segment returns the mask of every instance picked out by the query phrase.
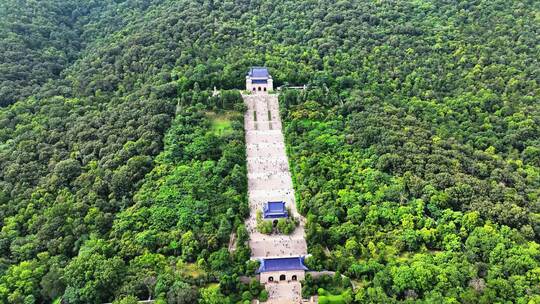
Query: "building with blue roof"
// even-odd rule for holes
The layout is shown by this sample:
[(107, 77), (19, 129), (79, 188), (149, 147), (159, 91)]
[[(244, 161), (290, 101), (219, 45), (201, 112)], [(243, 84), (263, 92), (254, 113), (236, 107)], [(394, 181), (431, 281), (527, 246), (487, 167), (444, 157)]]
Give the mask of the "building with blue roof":
[(281, 201), (274, 201), (272, 202), (268, 202), (264, 205), (263, 212), (263, 218), (266, 219), (272, 219), (287, 218), (288, 216), (288, 212), (285, 205), (285, 202)]
[(249, 76), (253, 78), (261, 78), (268, 79), (270, 76), (267, 68), (265, 67), (252, 67), (248, 73), (248, 77)]
[(268, 69), (265, 67), (251, 67), (247, 74), (246, 79), (246, 90), (256, 94), (264, 94), (269, 92), (273, 90), (273, 82), (272, 78), (269, 73)]
[(303, 280), (305, 275), (305, 271), (309, 270), (304, 264), (304, 256), (299, 256), (297, 257), (271, 258), (264, 258), (259, 260), (260, 264), (259, 268), (257, 272), (260, 276), (260, 282), (263, 283), (267, 282), (282, 281), (288, 280), (293, 281)]
[(309, 270), (304, 264), (304, 257), (298, 257), (273, 258), (265, 258), (260, 260), (260, 266), (257, 273), (268, 272), (280, 271), (299, 270)]

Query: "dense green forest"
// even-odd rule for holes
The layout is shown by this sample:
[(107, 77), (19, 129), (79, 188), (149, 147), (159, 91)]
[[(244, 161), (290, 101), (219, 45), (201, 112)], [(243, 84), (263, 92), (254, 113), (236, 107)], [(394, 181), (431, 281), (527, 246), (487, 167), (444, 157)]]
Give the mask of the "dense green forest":
[[(252, 273), (243, 220), (247, 213), (244, 140), (240, 94), (229, 89), (241, 89), (248, 66), (268, 65), (275, 84), (310, 84), (306, 93), (286, 91), (280, 97), (299, 210), (308, 218), (309, 267), (336, 270), (350, 278), (351, 283), (306, 280), (304, 294), (313, 294), (319, 288), (351, 295), (355, 303), (421, 302), (426, 303), (540, 303), (540, 104), (538, 100), (540, 75), (540, 3), (536, 1), (387, 1), (146, 0), (38, 1), (5, 0), (0, 3), (0, 298), (1, 303), (50, 303), (61, 298), (64, 303), (132, 302), (136, 299), (158, 299), (163, 303), (240, 303), (265, 296), (257, 283), (239, 284), (239, 276)], [(232, 253), (227, 250), (232, 233), (238, 246)], [(210, 93), (214, 86), (223, 90), (218, 97)]]
[(133, 21), (141, 18), (154, 1), (124, 1), (102, 0), (80, 1), (67, 0), (63, 1), (32, 1), (9, 0), (0, 2), (0, 51), (2, 55), (0, 59), (0, 106), (6, 106), (26, 97), (33, 95), (44, 97), (50, 97), (59, 94), (65, 94), (71, 91), (69, 82), (64, 86), (59, 86), (58, 80), (65, 78), (63, 71), (79, 58), (87, 46), (92, 46), (92, 42), (111, 34), (123, 28)]

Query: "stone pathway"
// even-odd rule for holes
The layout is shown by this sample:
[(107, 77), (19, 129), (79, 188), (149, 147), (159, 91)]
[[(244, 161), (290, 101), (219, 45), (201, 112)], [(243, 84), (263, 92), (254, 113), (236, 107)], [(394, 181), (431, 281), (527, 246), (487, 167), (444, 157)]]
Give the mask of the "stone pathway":
[(286, 283), (280, 282), (278, 283), (270, 283), (266, 285), (266, 289), (269, 293), (269, 301), (265, 302), (268, 304), (281, 304), (302, 303), (301, 292), (301, 284), (298, 282), (290, 282)]
[[(250, 209), (250, 216), (245, 223), (250, 235), (249, 245), (252, 251), (252, 258), (303, 256), (307, 254), (307, 247), (304, 230), (305, 220), (297, 211), (294, 196), (294, 192), (285, 149), (284, 137), (281, 131), (282, 125), (280, 120), (278, 99), (277, 95), (263, 94), (243, 95), (243, 97), (248, 109), (245, 115), (245, 122), (247, 153), (248, 183), (248, 193)], [(278, 234), (266, 235), (259, 233), (256, 229), (256, 214), (258, 210), (262, 210), (264, 204), (269, 201), (285, 201), (292, 214), (300, 220), (300, 224), (291, 235), (282, 235)], [(300, 283), (293, 284), (289, 283), (266, 284), (270, 294), (269, 303), (300, 303)]]

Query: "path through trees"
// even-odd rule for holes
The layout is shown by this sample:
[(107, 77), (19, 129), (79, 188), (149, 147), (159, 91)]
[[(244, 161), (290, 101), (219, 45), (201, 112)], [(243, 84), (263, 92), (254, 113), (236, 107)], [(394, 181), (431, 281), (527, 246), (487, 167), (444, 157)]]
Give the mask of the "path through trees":
[[(307, 246), (304, 235), (304, 220), (297, 211), (294, 198), (294, 191), (286, 153), (284, 139), (281, 129), (282, 124), (280, 119), (278, 99), (277, 95), (267, 94), (243, 95), (243, 97), (248, 109), (245, 115), (245, 122), (247, 153), (248, 179), (248, 191), (250, 210), (250, 216), (246, 223), (250, 236), (249, 244), (252, 251), (252, 259), (275, 257), (303, 256), (307, 254)], [(264, 204), (269, 201), (285, 201), (292, 215), (300, 220), (300, 224), (291, 235), (278, 234), (266, 235), (256, 231), (256, 217), (257, 211), (262, 210)], [(298, 303), (301, 298), (299, 284), (281, 282), (269, 285), (282, 284), (278, 286), (266, 286), (270, 294), (270, 299), (268, 303), (279, 303), (278, 300)], [(284, 288), (283, 284), (290, 284), (290, 288)]]

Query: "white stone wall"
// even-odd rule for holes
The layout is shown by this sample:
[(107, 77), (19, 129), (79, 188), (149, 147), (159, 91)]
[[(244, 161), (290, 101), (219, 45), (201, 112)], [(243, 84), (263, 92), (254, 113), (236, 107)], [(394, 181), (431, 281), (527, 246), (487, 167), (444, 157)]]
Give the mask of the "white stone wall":
[[(296, 270), (298, 271), (286, 271), (266, 272), (260, 273), (260, 283), (263, 284), (271, 282), (270, 279), (272, 276), (273, 280), (272, 282), (286, 282), (295, 281), (292, 276), (296, 276), (296, 281), (299, 281), (304, 280), (305, 276), (305, 271), (301, 270)], [(285, 280), (280, 280), (280, 278), (283, 274), (285, 276)]]

